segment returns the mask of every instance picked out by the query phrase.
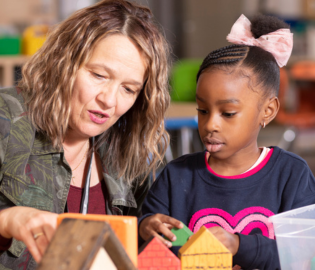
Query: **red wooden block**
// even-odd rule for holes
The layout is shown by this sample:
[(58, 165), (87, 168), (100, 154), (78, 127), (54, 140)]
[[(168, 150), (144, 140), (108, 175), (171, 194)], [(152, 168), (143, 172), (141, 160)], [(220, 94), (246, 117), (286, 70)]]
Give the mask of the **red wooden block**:
[(157, 269), (162, 270), (180, 270), (181, 268), (180, 260), (156, 237), (152, 237), (139, 249), (138, 262), (138, 270), (153, 270)]

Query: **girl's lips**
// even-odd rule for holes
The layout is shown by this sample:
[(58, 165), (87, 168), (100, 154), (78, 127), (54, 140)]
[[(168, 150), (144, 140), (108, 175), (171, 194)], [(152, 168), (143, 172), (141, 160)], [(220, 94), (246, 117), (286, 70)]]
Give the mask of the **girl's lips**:
[(104, 123), (109, 119), (109, 115), (103, 113), (98, 111), (88, 111), (89, 116), (92, 122), (99, 124), (103, 124)]
[(222, 142), (221, 144), (212, 144), (208, 143), (206, 144), (205, 145), (205, 146), (208, 152), (213, 153), (220, 151), (223, 146)]
[(224, 144), (221, 140), (214, 138), (208, 138), (204, 140), (204, 142), (205, 146), (208, 151), (208, 152), (213, 153), (220, 151)]

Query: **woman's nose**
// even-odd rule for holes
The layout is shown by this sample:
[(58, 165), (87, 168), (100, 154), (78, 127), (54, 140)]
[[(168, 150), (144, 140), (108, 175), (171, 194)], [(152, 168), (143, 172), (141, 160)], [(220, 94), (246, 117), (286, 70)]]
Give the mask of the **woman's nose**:
[(117, 104), (117, 99), (118, 87), (117, 87), (113, 85), (108, 85), (104, 87), (103, 87), (99, 94), (97, 96), (97, 100), (102, 103), (104, 107), (109, 108), (115, 107)]

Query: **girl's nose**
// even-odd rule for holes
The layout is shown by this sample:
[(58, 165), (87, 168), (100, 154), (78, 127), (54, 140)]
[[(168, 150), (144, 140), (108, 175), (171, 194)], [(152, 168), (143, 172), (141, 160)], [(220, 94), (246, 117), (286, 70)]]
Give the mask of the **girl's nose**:
[(97, 100), (102, 103), (105, 108), (111, 108), (116, 106), (117, 104), (117, 99), (118, 87), (117, 87), (113, 85), (108, 85), (104, 87), (103, 88), (97, 96)]
[(209, 115), (209, 116), (206, 121), (205, 123), (205, 127), (206, 131), (210, 133), (217, 132), (219, 131), (219, 120), (217, 116), (215, 115)]

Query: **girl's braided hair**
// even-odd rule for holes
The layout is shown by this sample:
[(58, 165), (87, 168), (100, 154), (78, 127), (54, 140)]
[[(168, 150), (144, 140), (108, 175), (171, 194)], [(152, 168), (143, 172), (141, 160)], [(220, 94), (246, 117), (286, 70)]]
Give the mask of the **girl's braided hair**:
[[(215, 69), (224, 69), (233, 70), (237, 68), (245, 69), (249, 69), (255, 77), (257, 85), (261, 86), (265, 91), (265, 95), (273, 94), (277, 95), (278, 93), (280, 81), (280, 72), (278, 64), (272, 54), (256, 46), (238, 45), (234, 44), (213, 51), (206, 56), (201, 65), (197, 77), (197, 81), (202, 73), (206, 70)], [(258, 15), (251, 20), (251, 31), (255, 39), (263, 35), (270, 33), (283, 28), (290, 28), (288, 24), (273, 16), (262, 15)]]

